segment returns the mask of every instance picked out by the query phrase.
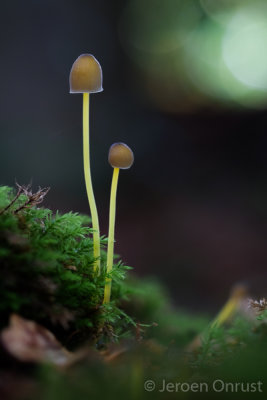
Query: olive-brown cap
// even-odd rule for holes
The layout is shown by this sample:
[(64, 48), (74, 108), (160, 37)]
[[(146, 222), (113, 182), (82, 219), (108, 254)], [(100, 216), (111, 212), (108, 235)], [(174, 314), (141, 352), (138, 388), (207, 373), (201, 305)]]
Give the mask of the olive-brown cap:
[(70, 87), (70, 93), (95, 93), (103, 91), (102, 84), (102, 71), (101, 67), (99, 63), (93, 55), (89, 54), (81, 54), (76, 60), (73, 64), (71, 70), (69, 79)]
[(108, 158), (110, 165), (114, 168), (127, 169), (131, 167), (134, 161), (134, 155), (132, 151), (126, 144), (122, 143), (114, 143), (110, 148)]

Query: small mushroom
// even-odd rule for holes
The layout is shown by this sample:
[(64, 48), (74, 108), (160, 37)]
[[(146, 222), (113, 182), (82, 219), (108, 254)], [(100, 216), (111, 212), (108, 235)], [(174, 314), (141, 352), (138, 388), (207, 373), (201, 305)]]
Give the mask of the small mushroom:
[(114, 143), (110, 148), (108, 158), (108, 160), (110, 164), (113, 168), (125, 169), (129, 169), (132, 165), (134, 161), (134, 156), (132, 151), (126, 144), (122, 143)]
[[(131, 167), (134, 161), (134, 155), (132, 151), (126, 144), (122, 143), (114, 143), (110, 148), (108, 158), (110, 165), (114, 168), (113, 173), (110, 198), (109, 223), (108, 243), (107, 256), (107, 267), (106, 271), (108, 275), (111, 271), (113, 266), (114, 250), (114, 237), (115, 225), (116, 203), (116, 197), (118, 181), (119, 173), (119, 169), (127, 169)], [(112, 281), (110, 277), (107, 277), (106, 280), (104, 292), (104, 297), (103, 304), (110, 302), (111, 289), (111, 285)]]
[(95, 93), (103, 91), (102, 84), (102, 71), (101, 67), (99, 63), (93, 55), (89, 54), (82, 54), (77, 58), (72, 67), (70, 74), (70, 93)]
[(98, 215), (95, 200), (92, 184), (90, 165), (90, 151), (89, 128), (89, 94), (103, 91), (102, 84), (102, 70), (100, 65), (93, 55), (89, 54), (82, 54), (77, 58), (72, 67), (69, 80), (70, 86), (70, 93), (83, 93), (83, 153), (84, 171), (87, 194), (91, 212), (93, 232), (94, 250), (95, 263), (94, 264), (94, 271), (100, 274), (100, 236)]

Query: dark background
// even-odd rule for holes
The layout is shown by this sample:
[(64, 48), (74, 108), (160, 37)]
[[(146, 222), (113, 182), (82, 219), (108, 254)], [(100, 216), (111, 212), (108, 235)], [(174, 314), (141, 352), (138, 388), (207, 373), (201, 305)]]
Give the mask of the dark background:
[[(107, 234), (109, 198), (112, 171), (107, 161), (108, 149), (113, 142), (123, 141), (133, 149), (136, 161), (130, 170), (121, 172), (118, 191), (116, 233), (116, 250), (127, 264), (132, 266), (139, 276), (155, 276), (167, 285), (176, 304), (193, 310), (209, 310), (213, 312), (224, 302), (233, 284), (246, 281), (255, 297), (264, 295), (267, 266), (267, 136), (266, 92), (261, 90), (262, 100), (256, 104), (247, 102), (245, 106), (229, 95), (222, 97), (206, 93), (193, 84), (184, 71), (171, 75), (178, 79), (165, 85), (173, 58), (168, 59), (170, 51), (141, 50), (141, 59), (157, 68), (151, 72), (134, 59), (128, 32), (138, 32), (140, 16), (129, 23), (125, 19), (126, 1), (90, 1), (74, 0), (18, 1), (1, 1), (0, 24), (0, 129), (1, 135), (0, 158), (1, 184), (27, 183), (32, 179), (34, 188), (51, 186), (44, 205), (56, 210), (89, 213), (83, 175), (82, 152), (82, 95), (69, 95), (68, 77), (72, 63), (81, 53), (93, 53), (102, 65), (104, 92), (91, 96), (91, 157), (93, 180), (102, 234)], [(180, 15), (186, 21), (184, 1), (172, 1), (173, 12)], [(196, 2), (199, 12), (199, 24), (209, 21), (210, 17)], [(154, 15), (161, 16), (160, 2), (154, 1), (158, 8), (152, 6)], [(183, 54), (178, 53), (176, 66), (183, 65)], [(144, 19), (150, 14), (145, 1), (144, 14), (138, 9)], [(156, 33), (160, 37), (162, 26), (156, 24)], [(157, 60), (163, 58), (167, 63), (161, 65)]]

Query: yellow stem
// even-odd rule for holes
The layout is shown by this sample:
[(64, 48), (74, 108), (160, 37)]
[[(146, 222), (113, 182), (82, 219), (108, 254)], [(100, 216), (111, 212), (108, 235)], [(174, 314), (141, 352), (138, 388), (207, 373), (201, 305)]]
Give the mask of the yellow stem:
[(233, 289), (230, 297), (217, 316), (214, 320), (211, 325), (212, 328), (216, 326), (220, 326), (225, 322), (231, 319), (239, 308), (242, 302), (247, 295), (247, 288), (243, 285), (236, 285)]
[(84, 169), (84, 173), (87, 193), (91, 214), (93, 231), (94, 253), (95, 260), (94, 265), (94, 270), (98, 275), (100, 272), (100, 239), (99, 226), (98, 215), (95, 200), (92, 184), (91, 176), (90, 163), (90, 152), (89, 129), (89, 93), (84, 93), (83, 96), (83, 147)]
[[(116, 197), (118, 180), (119, 172), (119, 168), (114, 168), (111, 189), (110, 201), (109, 220), (109, 228), (108, 239), (107, 262), (107, 273), (111, 272), (113, 266), (114, 248), (114, 237), (115, 225), (116, 203)], [(111, 278), (106, 278), (104, 293), (104, 297), (103, 304), (110, 302), (111, 288)]]
[(234, 298), (230, 298), (227, 302), (214, 320), (211, 325), (212, 328), (216, 326), (218, 327), (222, 325), (222, 324), (233, 316), (239, 304), (239, 303), (238, 299)]

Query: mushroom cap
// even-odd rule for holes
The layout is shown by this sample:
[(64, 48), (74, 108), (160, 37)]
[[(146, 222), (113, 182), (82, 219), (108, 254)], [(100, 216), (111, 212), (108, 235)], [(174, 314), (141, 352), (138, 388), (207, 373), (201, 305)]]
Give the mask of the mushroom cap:
[(122, 143), (114, 143), (110, 148), (108, 158), (110, 165), (114, 168), (127, 169), (131, 167), (134, 161), (134, 155), (132, 151), (126, 144)]
[(102, 69), (99, 63), (93, 55), (89, 54), (81, 54), (76, 60), (73, 64), (71, 70), (69, 79), (70, 87), (70, 93), (95, 93), (103, 91), (102, 84)]

